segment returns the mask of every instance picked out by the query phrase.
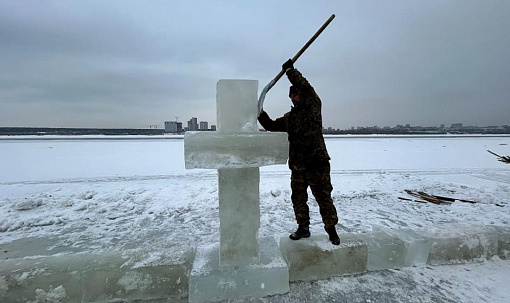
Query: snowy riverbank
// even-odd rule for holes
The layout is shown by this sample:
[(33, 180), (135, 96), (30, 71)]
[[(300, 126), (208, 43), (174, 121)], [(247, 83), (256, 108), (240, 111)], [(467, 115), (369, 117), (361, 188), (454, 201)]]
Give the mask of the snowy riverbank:
[[(127, 249), (149, 244), (155, 248), (185, 245), (200, 245), (219, 240), (219, 229), (216, 170), (184, 170), (183, 141), (132, 137), (96, 140), (77, 140), (73, 137), (48, 140), (41, 137), (32, 140), (0, 139), (0, 244), (23, 239), (37, 239), (41, 245), (41, 254), (48, 254), (48, 250), (100, 252)], [(485, 150), (491, 150), (502, 155), (510, 155), (510, 136), (454, 137), (343, 137), (328, 137), (326, 141), (332, 160), (333, 196), (343, 227), (355, 232), (369, 231), (376, 225), (392, 228), (429, 228), (439, 223), (452, 222), (494, 225), (510, 225), (510, 166), (500, 162)], [(384, 302), (505, 302), (510, 296), (507, 286), (510, 282), (510, 263), (496, 258), (483, 263), (444, 267), (409, 268), (396, 272), (387, 271), (354, 277), (337, 278), (313, 283), (292, 283), (290, 295), (272, 298), (286, 303), (301, 289), (307, 289), (321, 300), (337, 298), (342, 293), (354, 302), (377, 301), (377, 287), (388, 288), (397, 294)], [(290, 173), (284, 164), (261, 168), (261, 226), (258, 236), (286, 237), (295, 227), (290, 196)], [(405, 189), (418, 190), (433, 194), (476, 201), (476, 204), (456, 202), (451, 205), (425, 204), (397, 199), (407, 196)], [(324, 234), (315, 202), (311, 198), (312, 234)], [(398, 288), (399, 280), (414, 280), (413, 288)]]

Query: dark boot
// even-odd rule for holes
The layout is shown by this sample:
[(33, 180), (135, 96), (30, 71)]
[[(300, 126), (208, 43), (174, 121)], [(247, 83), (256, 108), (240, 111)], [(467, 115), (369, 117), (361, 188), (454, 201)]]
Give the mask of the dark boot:
[(307, 227), (298, 227), (298, 229), (288, 237), (293, 240), (298, 240), (302, 238), (306, 238), (310, 237), (311, 233), (310, 235), (309, 228)]
[(340, 243), (340, 239), (336, 231), (336, 230), (335, 226), (330, 227), (324, 226), (325, 230), (328, 234), (329, 235), (329, 239), (333, 245), (339, 245)]

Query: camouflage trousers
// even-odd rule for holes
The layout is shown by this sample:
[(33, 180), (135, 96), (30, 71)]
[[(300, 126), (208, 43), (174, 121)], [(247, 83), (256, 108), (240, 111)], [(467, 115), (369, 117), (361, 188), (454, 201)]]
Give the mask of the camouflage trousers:
[(307, 203), (308, 199), (307, 189), (309, 187), (318, 204), (323, 223), (327, 226), (335, 226), (338, 222), (338, 218), (331, 194), (333, 188), (331, 183), (330, 170), (330, 165), (328, 161), (326, 164), (316, 167), (312, 170), (292, 170), (291, 181), (291, 187), (292, 191), (291, 198), (293, 205), (296, 221), (300, 227), (308, 227), (310, 223), (309, 207)]

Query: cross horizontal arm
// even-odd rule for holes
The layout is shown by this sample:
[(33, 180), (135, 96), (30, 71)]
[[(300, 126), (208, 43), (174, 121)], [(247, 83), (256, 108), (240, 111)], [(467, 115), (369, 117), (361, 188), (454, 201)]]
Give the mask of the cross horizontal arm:
[(208, 132), (186, 132), (184, 138), (185, 169), (191, 169), (196, 168), (207, 169), (257, 167), (279, 164), (285, 164), (288, 157), (288, 146), (287, 133), (270, 132), (234, 133)]

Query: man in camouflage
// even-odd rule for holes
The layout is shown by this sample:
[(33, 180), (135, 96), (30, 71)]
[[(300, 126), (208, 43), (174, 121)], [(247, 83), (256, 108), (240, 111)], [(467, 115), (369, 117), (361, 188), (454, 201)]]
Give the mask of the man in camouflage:
[(268, 131), (288, 132), (289, 148), (289, 159), (288, 163), (291, 170), (291, 185), (292, 193), (291, 197), (298, 228), (295, 232), (290, 235), (290, 239), (297, 240), (310, 237), (309, 227), (310, 223), (309, 209), (307, 203), (308, 199), (307, 188), (310, 187), (319, 207), (325, 229), (331, 242), (337, 246), (340, 242), (335, 226), (338, 222), (337, 212), (331, 196), (332, 188), (330, 173), (330, 160), (322, 133), (321, 101), (311, 85), (294, 66), (291, 58), (281, 66), (292, 85), (289, 91), (289, 96), (293, 104), (290, 111), (282, 117), (272, 120), (265, 111), (262, 111), (258, 119), (261, 125)]

